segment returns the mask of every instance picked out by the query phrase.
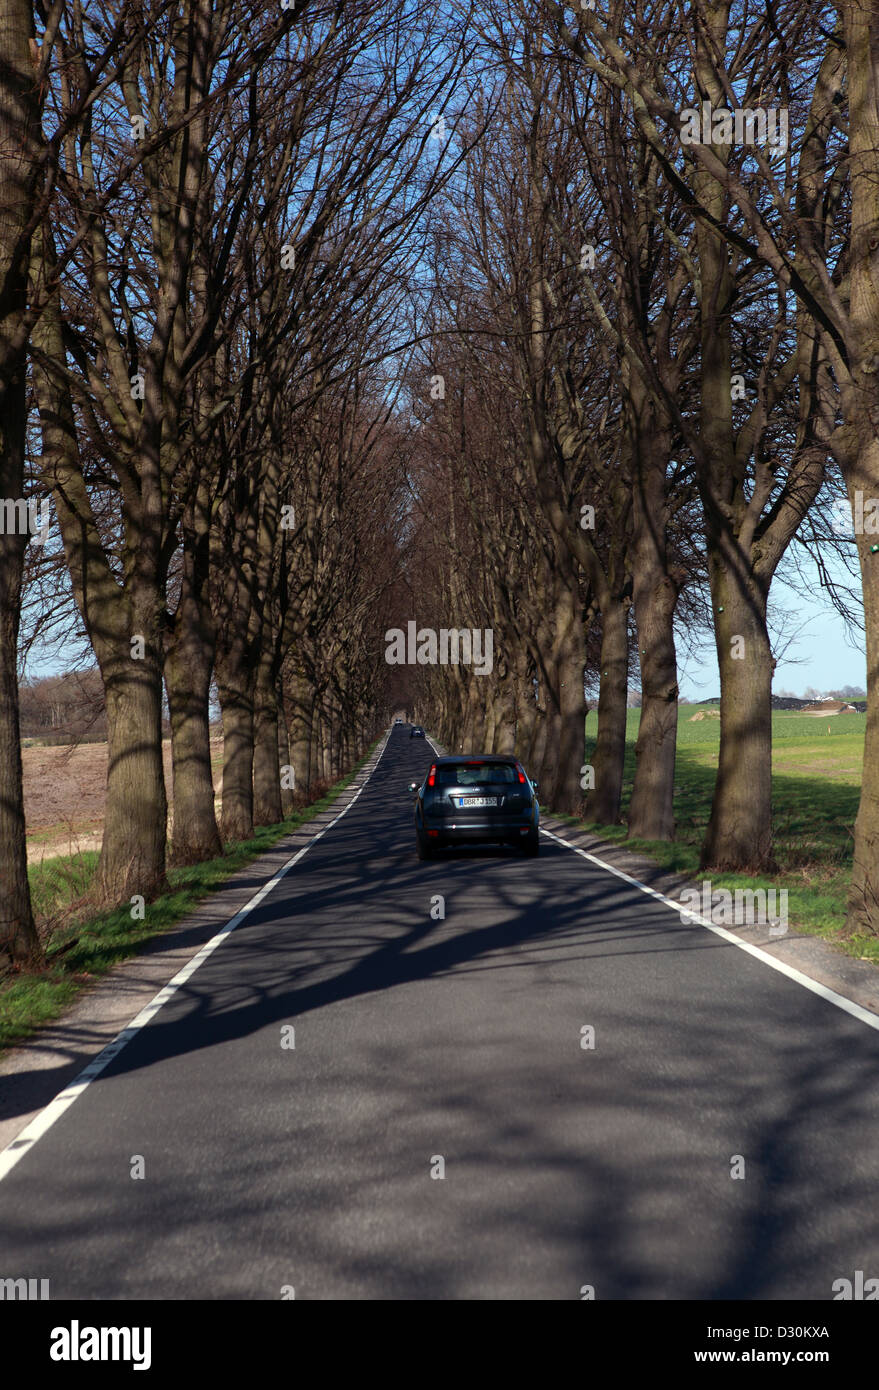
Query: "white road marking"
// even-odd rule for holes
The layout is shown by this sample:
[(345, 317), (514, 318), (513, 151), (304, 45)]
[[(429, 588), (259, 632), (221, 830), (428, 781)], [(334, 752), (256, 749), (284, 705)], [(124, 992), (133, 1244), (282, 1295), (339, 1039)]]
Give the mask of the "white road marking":
[[(217, 932), (181, 970), (92, 1061), (65, 1090), (52, 1100), (0, 1154), (0, 1182), (13, 1169), (21, 1157), (33, 1147), (95, 1079), (194, 973), (203, 962), (254, 909), (320, 838), (342, 818), (356, 801), (373, 775), (389, 741), (389, 731), (368, 776), (342, 811), (281, 867), (277, 874), (261, 888), (247, 904)], [(682, 914), (878, 1032), (879, 1016), (807, 976), (800, 971), (770, 955), (631, 876), (540, 826), (541, 833), (599, 867), (652, 897), (678, 914)], [(441, 756), (432, 741), (427, 739), (437, 756)]]
[(336, 817), (312, 837), (309, 842), (287, 861), (280, 869), (193, 957), (77, 1076), (73, 1082), (43, 1108), (30, 1123), (0, 1154), (0, 1182), (13, 1169), (21, 1157), (41, 1139), (61, 1116), (84, 1092), (91, 1083), (191, 977), (199, 967), (245, 919), (327, 831), (335, 826), (354, 804), (375, 772), (388, 743), (390, 730), (368, 775), (349, 802)]
[[(744, 951), (876, 1031), (879, 1031), (879, 1016), (756, 946), (743, 940), (727, 930), (611, 865), (541, 826), (541, 833), (599, 867), (654, 898), (678, 914), (683, 914), (692, 921), (704, 927), (727, 942)], [(442, 756), (432, 741), (428, 739), (437, 756)]]
[(879, 1016), (843, 996), (758, 947), (742, 940), (737, 936), (638, 880), (541, 826), (541, 833), (606, 871), (634, 886), (676, 912), (688, 918), (829, 1002), (873, 1029), (879, 1032)]

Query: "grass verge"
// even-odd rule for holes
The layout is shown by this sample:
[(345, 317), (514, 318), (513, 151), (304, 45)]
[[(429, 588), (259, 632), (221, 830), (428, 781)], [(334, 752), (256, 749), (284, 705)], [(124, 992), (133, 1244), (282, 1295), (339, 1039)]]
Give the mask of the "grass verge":
[(146, 941), (172, 929), (203, 899), (219, 888), (234, 874), (299, 827), (329, 807), (346, 788), (375, 749), (374, 743), (348, 775), (332, 786), (321, 799), (294, 812), (287, 821), (259, 829), (249, 840), (227, 844), (223, 857), (167, 872), (171, 891), (150, 903), (145, 920), (133, 920), (128, 906), (98, 915), (88, 915), (87, 896), (99, 857), (96, 851), (45, 860), (29, 869), (34, 914), (42, 924), (65, 919), (63, 929), (49, 929), (45, 966), (36, 971), (12, 974), (0, 983), (0, 1053), (60, 1016), (80, 993), (117, 963), (136, 954)]

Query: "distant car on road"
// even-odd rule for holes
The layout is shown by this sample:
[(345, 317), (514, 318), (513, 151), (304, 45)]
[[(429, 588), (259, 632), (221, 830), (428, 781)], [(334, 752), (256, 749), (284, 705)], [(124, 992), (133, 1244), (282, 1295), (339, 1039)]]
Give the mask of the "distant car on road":
[(425, 738), (425, 731), (419, 726), (413, 726), (410, 732), (410, 738), (420, 737)]
[(394, 720), (394, 725), (402, 725), (403, 721), (401, 717), (396, 717)]
[(433, 762), (422, 784), (412, 783), (408, 789), (416, 794), (415, 809), (416, 848), (419, 859), (430, 859), (439, 848), (464, 844), (505, 843), (514, 845), (527, 855), (539, 854), (539, 806), (537, 798), (538, 782), (531, 782), (517, 758), (500, 755), (446, 755)]

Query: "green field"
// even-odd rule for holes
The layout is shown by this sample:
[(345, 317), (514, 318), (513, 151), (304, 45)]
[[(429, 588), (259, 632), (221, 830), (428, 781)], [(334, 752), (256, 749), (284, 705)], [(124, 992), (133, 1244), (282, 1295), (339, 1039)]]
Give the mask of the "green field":
[[(773, 713), (773, 816), (778, 874), (771, 879), (711, 874), (715, 887), (762, 887), (787, 888), (791, 929), (797, 928), (829, 939), (854, 956), (879, 960), (879, 940), (844, 936), (845, 903), (852, 858), (852, 834), (859, 801), (866, 716), (858, 714), (812, 717), (792, 712)], [(718, 706), (681, 706), (679, 714), (675, 809), (678, 838), (671, 844), (631, 840), (625, 844), (667, 867), (698, 878), (698, 856), (710, 813), (719, 744)], [(640, 711), (628, 711), (623, 813), (625, 820), (635, 769), (634, 750)], [(588, 762), (596, 735), (597, 715), (590, 711), (586, 724)], [(592, 827), (607, 839), (624, 840), (624, 827)], [(693, 722), (692, 715), (702, 712), (706, 718)]]

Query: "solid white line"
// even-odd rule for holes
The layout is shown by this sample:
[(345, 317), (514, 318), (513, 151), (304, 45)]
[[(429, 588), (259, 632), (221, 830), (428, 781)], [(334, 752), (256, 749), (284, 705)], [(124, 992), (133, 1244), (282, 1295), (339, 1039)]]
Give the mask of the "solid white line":
[[(663, 894), (541, 826), (540, 832), (599, 867), (654, 898), (677, 913), (704, 927), (724, 940), (758, 959), (778, 972), (834, 1005), (874, 1030), (879, 1032), (879, 1016), (754, 945), (744, 941), (729, 931), (669, 898)], [(437, 756), (441, 756), (432, 741), (428, 739)]]
[(352, 798), (337, 816), (316, 834), (280, 868), (273, 878), (262, 887), (235, 916), (231, 918), (78, 1075), (69, 1086), (45, 1106), (30, 1123), (0, 1154), (0, 1182), (13, 1169), (19, 1160), (45, 1134), (91, 1083), (191, 977), (199, 967), (263, 900), (319, 839), (338, 823), (356, 801), (370, 780), (387, 746), (390, 729), (369, 773)]
[[(751, 955), (778, 972), (834, 1005), (874, 1030), (879, 1032), (879, 1016), (756, 946), (749, 943), (690, 909), (686, 908), (663, 894), (541, 826), (540, 832), (599, 867), (654, 898), (677, 913), (704, 927), (724, 940)], [(428, 738), (435, 753), (440, 756), (439, 751)]]
[(679, 914), (706, 928), (724, 940), (751, 955), (873, 1029), (879, 1032), (879, 1016), (834, 991), (758, 947), (744, 941), (737, 936), (638, 880), (541, 826), (540, 832), (601, 868), (639, 889)]

